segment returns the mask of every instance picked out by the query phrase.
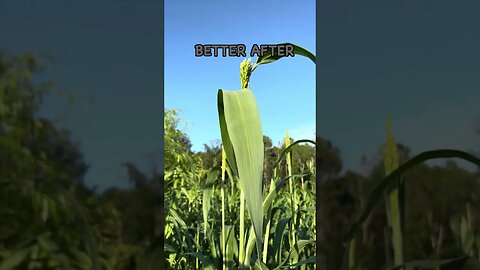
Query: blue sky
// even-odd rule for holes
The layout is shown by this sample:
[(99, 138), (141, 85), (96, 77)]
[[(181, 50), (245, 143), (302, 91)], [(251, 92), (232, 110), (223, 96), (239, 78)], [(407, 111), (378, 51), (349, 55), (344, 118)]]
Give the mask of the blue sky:
[[(219, 138), (216, 104), (216, 93), (219, 88), (234, 90), (239, 88), (239, 58), (195, 58), (193, 47), (196, 43), (244, 43), (250, 48), (253, 43), (294, 42), (312, 51), (321, 48), (317, 67), (306, 58), (282, 59), (275, 63), (258, 67), (251, 79), (251, 87), (257, 98), (265, 134), (271, 137), (275, 143), (283, 138), (286, 127), (294, 139), (309, 136), (315, 128), (315, 69), (319, 69), (318, 135), (331, 140), (340, 150), (346, 168), (363, 169), (359, 165), (361, 155), (367, 155), (372, 161), (380, 144), (384, 141), (385, 118), (392, 117), (397, 140), (411, 147), (415, 153), (433, 148), (480, 149), (480, 141), (474, 125), (480, 121), (480, 37), (478, 33), (480, 2), (472, 0), (455, 1), (439, 0), (434, 3), (427, 1), (322, 1), (319, 14), (315, 14), (315, 2), (310, 0), (294, 5), (285, 1), (262, 1), (261, 8), (258, 2), (168, 1), (165, 5), (165, 82), (159, 80), (159, 63), (162, 57), (161, 44), (160, 2), (153, 0), (62, 1), (58, 0), (33, 1), (29, 0), (0, 1), (0, 49), (5, 49), (12, 54), (28, 51), (48, 53), (57, 59), (45, 71), (58, 87), (75, 95), (75, 104), (65, 119), (61, 117), (65, 111), (65, 102), (56, 98), (47, 98), (42, 114), (51, 117), (61, 126), (68, 128), (79, 145), (90, 168), (86, 176), (86, 184), (103, 188), (128, 184), (122, 163), (132, 161), (148, 169), (152, 157), (158, 162), (163, 138), (159, 136), (162, 123), (161, 115), (162, 83), (165, 88), (165, 107), (182, 109), (182, 118), (190, 123), (187, 130), (196, 150), (201, 150), (203, 144)], [(315, 40), (316, 29), (319, 33), (319, 40)], [(320, 24), (314, 24), (317, 15)]]
[(317, 27), (320, 37), (316, 45), (320, 47), (321, 54), (317, 56), (320, 60), (317, 66), (320, 72), (318, 93), (320, 97), (317, 111), (320, 124), (317, 130), (320, 136), (330, 139), (340, 148), (345, 166), (349, 168), (364, 169), (359, 165), (361, 156), (365, 154), (373, 161), (377, 158), (378, 147), (384, 140), (386, 117), (391, 117), (397, 141), (406, 144), (416, 153), (430, 149), (449, 148), (464, 150), (480, 150), (480, 135), (474, 131), (480, 117), (480, 41), (478, 32), (480, 1), (418, 1), (412, 0), (404, 1), (348, 0), (343, 1), (324, 1), (318, 15), (319, 21)]
[(159, 78), (159, 63), (162, 56), (161, 47), (161, 25), (159, 21), (161, 6), (158, 1), (109, 0), (101, 1), (35, 1), (19, 0), (17, 1), (0, 1), (0, 49), (4, 49), (13, 54), (28, 51), (47, 53), (55, 57), (55, 61), (47, 66), (45, 75), (53, 80), (57, 87), (74, 95), (75, 102), (67, 117), (63, 117), (66, 110), (65, 101), (55, 97), (47, 98), (41, 114), (55, 120), (57, 124), (70, 130), (74, 141), (78, 142), (85, 159), (90, 166), (85, 179), (88, 186), (97, 186), (101, 189), (111, 186), (127, 186), (126, 170), (121, 166), (125, 162), (135, 162), (142, 168), (151, 169), (150, 162), (154, 156), (155, 163), (159, 161), (158, 155), (163, 138), (159, 135), (162, 124), (161, 114), (162, 82)]
[[(240, 2), (228, 1), (220, 2), (211, 1), (165, 1), (165, 107), (180, 109), (182, 119), (189, 123), (185, 129), (193, 144), (193, 150), (198, 151), (203, 150), (203, 144), (208, 144), (220, 138), (216, 100), (218, 89), (235, 90), (240, 89), (239, 67), (242, 57), (209, 57), (198, 58), (194, 56), (194, 44), (246, 44), (248, 53), (253, 44), (271, 44), (285, 42), (295, 43), (315, 53), (315, 1), (310, 0), (294, 7), (287, 1), (263, 1), (261, 9), (257, 1), (244, 1)], [(262, 122), (264, 134), (271, 138), (274, 144), (282, 140), (287, 128), (294, 139), (313, 138), (315, 134), (315, 64), (306, 58), (297, 56), (293, 58), (285, 58), (271, 64), (259, 66), (252, 75), (251, 88), (256, 97)]]

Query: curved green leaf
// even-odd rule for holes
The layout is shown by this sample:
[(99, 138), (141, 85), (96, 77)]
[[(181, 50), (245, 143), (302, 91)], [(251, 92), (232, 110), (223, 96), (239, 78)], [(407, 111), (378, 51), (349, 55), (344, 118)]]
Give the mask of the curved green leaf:
[(299, 240), (289, 253), (288, 256), (274, 269), (279, 269), (284, 266), (287, 261), (288, 261), (290, 257), (294, 258), (294, 260), (297, 260), (299, 255), (307, 245), (315, 243), (316, 240)]
[(190, 253), (185, 253), (185, 255), (189, 255), (193, 256), (201, 261), (203, 265), (203, 269), (210, 270), (214, 270), (216, 269), (213, 264), (211, 260), (206, 256), (201, 253), (197, 252), (188, 252)]
[(29, 248), (22, 249), (17, 251), (11, 255), (4, 259), (0, 265), (0, 270), (7, 270), (14, 269), (21, 263), (25, 260), (30, 253), (31, 249), (31, 247), (27, 247)]
[(314, 145), (316, 145), (316, 144), (313, 140), (305, 139), (300, 139), (302, 140), (298, 140), (292, 143), (287, 147), (281, 151), (278, 158), (275, 163), (274, 162), (273, 168), (277, 167), (284, 158), (286, 154), (287, 154), (292, 151), (294, 146), (301, 143), (310, 143)]
[(208, 214), (210, 210), (211, 206), (211, 200), (213, 189), (213, 185), (215, 181), (218, 176), (219, 172), (218, 170), (215, 170), (208, 173), (203, 192), (202, 209), (203, 213), (204, 229), (204, 234), (206, 238), (207, 233), (208, 223)]
[[(404, 207), (401, 202), (399, 195), (399, 191), (403, 188), (403, 181), (399, 181), (396, 187), (389, 189), (386, 199), (386, 210), (389, 221), (389, 225), (392, 231), (392, 243), (395, 265), (399, 265), (403, 263), (403, 234), (402, 221), (404, 220), (402, 215)], [(393, 135), (392, 122), (389, 118), (387, 122), (386, 143), (384, 153), (384, 163), (385, 175), (389, 174), (399, 166), (399, 157), (395, 140)]]
[[(285, 56), (273, 55), (272, 56), (272, 52), (268, 52), (262, 56), (258, 57), (256, 61), (251, 70), (251, 74), (256, 68), (256, 67), (262, 64), (265, 64), (274, 62)], [(308, 58), (315, 64), (316, 62), (316, 56), (312, 53), (306, 49), (300, 46), (290, 43), (281, 43), (276, 45), (292, 45), (294, 49), (294, 51), (293, 51), (295, 55), (300, 55), (304, 56)]]
[(257, 270), (269, 270), (267, 266), (262, 262), (259, 260), (257, 260), (254, 266), (254, 269)]
[(281, 260), (281, 248), (286, 227), (290, 221), (290, 218), (281, 218), (277, 223), (275, 231), (274, 241), (273, 242), (273, 250), (272, 254), (275, 256), (275, 260), (276, 264), (279, 264)]
[[(274, 199), (280, 190), (282, 188), (285, 186), (287, 181), (292, 178), (299, 178), (306, 175), (310, 175), (308, 174), (297, 174), (289, 176), (288, 176), (280, 180), (276, 183), (275, 188), (270, 191), (265, 198), (262, 205), (262, 209), (264, 214), (267, 212), (273, 202)], [(249, 231), (246, 250), (246, 264), (248, 264), (251, 254), (252, 253), (255, 240), (253, 232), (253, 226), (251, 226)]]
[(100, 269), (99, 256), (97, 248), (97, 244), (90, 225), (88, 222), (85, 212), (80, 204), (71, 193), (67, 191), (63, 191), (64, 196), (67, 200), (73, 210), (76, 214), (80, 225), (85, 243), (85, 247), (90, 260), (92, 265), (90, 269), (95, 270)]
[(284, 267), (286, 269), (293, 268), (297, 268), (303, 265), (304, 265), (312, 263), (316, 263), (316, 256), (312, 256), (307, 259)]
[[(226, 247), (225, 248), (226, 250), (223, 255), (225, 257), (225, 261), (227, 268), (227, 269), (231, 269), (233, 266), (233, 260), (234, 254), (238, 254), (238, 245), (235, 238), (234, 233), (234, 226), (230, 225), (226, 225), (225, 228), (225, 233), (220, 234), (220, 238), (222, 243), (226, 243)], [(226, 240), (224, 242), (223, 239), (223, 235), (225, 235)]]
[(405, 172), (416, 165), (428, 160), (443, 158), (459, 158), (472, 163), (480, 167), (480, 159), (468, 153), (462, 151), (445, 149), (447, 150), (439, 150), (427, 151), (417, 155), (404, 163), (378, 183), (370, 193), (365, 206), (358, 218), (353, 224), (344, 238), (344, 254), (342, 266), (342, 269), (348, 269), (348, 248), (350, 241), (359, 227), (365, 220), (379, 201), (386, 190), (398, 182), (401, 178), (400, 176)]

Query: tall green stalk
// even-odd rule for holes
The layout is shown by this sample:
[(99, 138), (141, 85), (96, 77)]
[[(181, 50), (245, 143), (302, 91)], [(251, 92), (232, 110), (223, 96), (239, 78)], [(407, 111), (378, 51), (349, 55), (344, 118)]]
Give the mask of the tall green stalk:
[[(265, 264), (267, 263), (268, 251), (268, 246), (270, 230), (271, 222), (271, 214), (270, 212), (267, 218), (268, 222), (267, 222), (265, 235), (263, 253), (263, 260), (262, 260)], [(270, 192), (272, 192), (275, 187), (276, 172), (277, 171), (275, 167), (274, 172), (270, 185)]]
[(240, 190), (240, 221), (239, 242), (239, 261), (242, 265), (243, 264), (245, 260), (245, 200), (243, 191)]
[(354, 237), (350, 243), (348, 253), (349, 261), (348, 270), (355, 270), (356, 268), (356, 240)]
[[(199, 243), (200, 233), (198, 233), (195, 235), (196, 247), (197, 252), (200, 252), (199, 247)], [(198, 269), (199, 267), (199, 259), (197, 258), (195, 258), (195, 264)]]
[[(296, 233), (295, 229), (296, 225), (296, 217), (295, 219), (296, 212), (296, 205), (294, 193), (293, 180), (291, 176), (292, 176), (292, 166), (291, 162), (292, 158), (291, 156), (291, 152), (286, 153), (287, 175), (289, 178), (289, 183), (290, 199), (292, 215), (292, 222), (290, 226), (290, 238), (291, 246), (295, 246), (296, 242)], [(286, 132), (285, 146), (286, 148), (290, 146), (291, 145), (291, 141), (288, 132), (288, 128)]]
[(226, 156), (223, 146), (222, 148), (222, 183), (221, 188), (222, 208), (222, 253), (223, 269), (225, 270), (226, 268), (226, 254), (225, 235), (225, 196), (224, 191), (225, 181), (226, 161)]
[[(388, 198), (387, 211), (392, 232), (392, 243), (394, 255), (394, 265), (397, 266), (403, 264), (403, 241), (401, 221), (401, 207), (399, 197), (399, 186), (404, 183), (400, 180), (399, 183), (396, 187), (391, 188), (388, 193)], [(399, 167), (399, 159), (396, 144), (393, 135), (391, 120), (387, 120), (387, 140), (384, 159), (385, 174), (388, 175)]]

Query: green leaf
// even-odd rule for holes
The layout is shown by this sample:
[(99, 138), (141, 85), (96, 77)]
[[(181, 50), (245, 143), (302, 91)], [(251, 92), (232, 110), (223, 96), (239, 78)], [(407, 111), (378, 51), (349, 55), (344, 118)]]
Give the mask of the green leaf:
[(188, 228), (185, 221), (180, 217), (179, 213), (172, 208), (166, 208), (165, 213), (169, 213), (166, 217), (167, 221), (172, 221), (174, 224), (174, 229), (178, 232), (174, 235), (177, 237), (179, 243), (182, 244), (185, 242), (187, 247), (192, 247), (197, 242), (194, 242), (191, 235), (188, 230)]
[[(255, 63), (252, 68), (251, 72), (253, 72), (258, 65), (270, 63), (274, 62), (285, 56), (273, 55), (272, 56), (272, 52), (268, 52), (262, 56), (258, 57)], [(314, 64), (316, 63), (316, 59), (315, 55), (306, 49), (300, 46), (290, 43), (281, 43), (276, 45), (292, 45), (294, 49), (294, 51), (293, 51), (295, 55), (301, 55), (306, 57), (310, 59)]]
[(223, 98), (223, 91), (219, 89), (217, 97), (217, 104), (219, 116), (219, 121), (221, 133), (222, 145), (224, 149), (226, 156), (227, 162), (229, 166), (233, 171), (234, 175), (238, 176), (238, 172), (232, 143), (230, 139), (229, 132), (226, 121), (224, 105)]
[(9, 270), (14, 269), (26, 259), (31, 250), (30, 246), (29, 248), (27, 248), (16, 251), (11, 255), (4, 259), (0, 265), (0, 270)]
[[(264, 200), (262, 206), (263, 212), (265, 215), (273, 202), (274, 199), (277, 195), (281, 188), (285, 186), (287, 181), (291, 178), (298, 178), (302, 176), (303, 175), (309, 175), (307, 174), (296, 174), (284, 178), (277, 182), (275, 188), (271, 190)], [(255, 242), (255, 238), (252, 236), (254, 235), (253, 231), (253, 227), (252, 225), (249, 231), (249, 236), (247, 241), (246, 256), (251, 256), (251, 252), (253, 251), (253, 246)]]
[(276, 225), (274, 238), (273, 243), (273, 249), (272, 254), (274, 254), (275, 258), (275, 264), (279, 264), (282, 258), (281, 257), (281, 253), (282, 247), (283, 237), (285, 234), (285, 230), (287, 226), (290, 221), (290, 218), (281, 218), (277, 223)]
[(203, 264), (203, 268), (201, 269), (210, 270), (214, 270), (216, 269), (213, 264), (211, 260), (206, 256), (201, 253), (197, 252), (188, 252), (190, 253), (186, 253), (186, 255), (190, 255), (195, 257), (199, 259), (202, 263)]
[(464, 215), (461, 218), (460, 229), (461, 237), (462, 249), (464, 253), (469, 254), (474, 242), (474, 235), (472, 231), (469, 228), (468, 222)]
[(262, 262), (258, 259), (257, 258), (256, 264), (255, 262), (254, 269), (257, 270), (269, 270), (267, 266)]
[(312, 263), (316, 263), (316, 256), (312, 256), (307, 259), (302, 261), (300, 261), (294, 264), (288, 265), (283, 268), (287, 269), (292, 268), (297, 268), (304, 265)]
[(285, 156), (287, 154), (292, 151), (295, 146), (301, 143), (310, 143), (314, 145), (316, 145), (317, 144), (313, 141), (308, 139), (300, 139), (302, 140), (298, 140), (292, 143), (287, 147), (281, 151), (279, 156), (277, 160), (274, 164), (273, 168), (276, 168), (281, 162)]
[(310, 173), (305, 173), (307, 174), (296, 174), (289, 176), (286, 177), (280, 180), (275, 184), (275, 188), (269, 191), (269, 192), (265, 198), (262, 206), (264, 214), (267, 213), (268, 210), (272, 204), (274, 199), (275, 199), (282, 187), (283, 188), (286, 184), (286, 182), (290, 179), (292, 179), (304, 177), (310, 175)]
[(245, 89), (238, 91), (230, 91), (218, 90), (218, 107), (222, 139), (228, 162), (233, 168), (237, 168), (238, 176), (240, 187), (244, 193), (247, 207), (254, 229), (256, 241), (258, 257), (261, 258), (261, 254), (263, 223), (263, 212), (261, 206), (263, 201), (262, 190), (262, 185), (264, 153), (263, 135), (258, 108), (253, 94), (250, 89)]
[(43, 198), (42, 203), (43, 203), (42, 208), (41, 217), (42, 221), (46, 222), (48, 218), (48, 202), (46, 198)]
[(56, 243), (50, 239), (50, 235), (49, 233), (45, 233), (43, 234), (38, 236), (37, 239), (38, 243), (42, 248), (51, 252), (51, 251), (55, 251), (59, 248), (58, 247), (57, 243)]
[(64, 190), (62, 195), (66, 198), (77, 218), (81, 229), (82, 235), (87, 253), (88, 254), (91, 265), (88, 269), (96, 270), (100, 269), (99, 260), (99, 256), (97, 248), (97, 244), (90, 225), (88, 222), (86, 215), (83, 208), (80, 204), (70, 192)]
[[(403, 219), (402, 212), (403, 205), (400, 204), (399, 195), (399, 187), (405, 182), (399, 181), (397, 186), (389, 190), (387, 207), (387, 211), (392, 232), (392, 240), (394, 256), (394, 261), (395, 265), (399, 265), (403, 263), (403, 232), (401, 223)], [(384, 156), (384, 160), (385, 174), (387, 175), (398, 168), (399, 158), (396, 144), (394, 139), (391, 120), (387, 120), (387, 141)]]
[(344, 239), (344, 253), (342, 269), (348, 269), (348, 249), (349, 243), (357, 230), (366, 219), (374, 208), (379, 202), (384, 192), (400, 181), (402, 174), (411, 168), (425, 161), (433, 159), (444, 158), (459, 158), (472, 163), (480, 167), (480, 159), (468, 153), (462, 151), (445, 149), (447, 150), (436, 150), (423, 152), (410, 159), (400, 166), (376, 185), (367, 198), (366, 204), (361, 213), (348, 231)]
[(356, 267), (356, 238), (354, 237), (351, 241), (349, 245), (348, 254), (348, 264), (349, 262), (348, 269), (350, 270), (354, 270)]
[(176, 249), (169, 244), (167, 243), (165, 243), (164, 246), (164, 251), (167, 252), (171, 252), (176, 253), (177, 251)]
[(93, 265), (91, 260), (88, 255), (84, 252), (77, 249), (73, 249), (72, 252), (76, 259), (76, 261), (75, 265), (81, 269), (92, 269)]
[(205, 186), (203, 190), (202, 210), (203, 210), (204, 232), (205, 238), (207, 234), (208, 222), (208, 214), (210, 210), (211, 206), (211, 200), (213, 189), (213, 185), (219, 174), (218, 170), (213, 170), (215, 171), (210, 171), (207, 175)]
[[(238, 247), (234, 234), (234, 226), (230, 225), (226, 225), (225, 227), (225, 231), (226, 241), (225, 240), (226, 246), (226, 254), (222, 255), (225, 256), (225, 260), (227, 265), (227, 269), (231, 269), (233, 266), (233, 258), (234, 254), (238, 254)], [(223, 232), (220, 236), (221, 242), (222, 244), (223, 242), (223, 234), (224, 236)]]
[(315, 243), (316, 240), (299, 240), (296, 244), (296, 245), (292, 247), (287, 258), (286, 258), (274, 269), (279, 269), (291, 258), (293, 258), (293, 260), (298, 262), (298, 257), (299, 255), (307, 245), (309, 245)]
[(458, 214), (456, 215), (452, 215), (454, 216), (450, 217), (449, 224), (451, 230), (454, 237), (457, 242), (457, 243), (461, 244), (460, 228), (460, 224), (461, 220), (460, 216)]

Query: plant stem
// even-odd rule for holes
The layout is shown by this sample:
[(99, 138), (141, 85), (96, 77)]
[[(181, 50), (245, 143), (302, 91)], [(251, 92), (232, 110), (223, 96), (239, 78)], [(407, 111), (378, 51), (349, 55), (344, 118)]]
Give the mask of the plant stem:
[(242, 265), (245, 260), (245, 235), (244, 231), (245, 221), (245, 201), (244, 194), (242, 190), (240, 190), (240, 221), (239, 242), (239, 261)]
[[(296, 214), (296, 210), (294, 198), (295, 195), (294, 192), (292, 175), (291, 152), (286, 153), (287, 172), (287, 176), (289, 176), (289, 188), (290, 194), (291, 208), (292, 214), (291, 233), (291, 237), (290, 235), (291, 240), (290, 245), (291, 247), (295, 246), (296, 242), (295, 232), (296, 220), (295, 216)], [(286, 132), (286, 136), (285, 147), (289, 147), (291, 143), (290, 138), (288, 134), (288, 128)]]
[(245, 249), (246, 251), (244, 263), (244, 267), (249, 268), (250, 268), (250, 261), (253, 250), (256, 247), (255, 242), (255, 237), (254, 232), (253, 225), (252, 225), (249, 231), (248, 236), (247, 244)]
[[(391, 239), (394, 255), (394, 267), (403, 264), (403, 246), (402, 223), (402, 212), (399, 195), (399, 188), (402, 188), (403, 181), (400, 181), (398, 185), (390, 190), (386, 196), (387, 203), (386, 204), (386, 210), (388, 218), (389, 227), (391, 228)], [(384, 164), (385, 174), (388, 175), (398, 168), (399, 164), (399, 157), (396, 144), (394, 139), (391, 120), (387, 120), (387, 141), (384, 156)], [(389, 233), (386, 237), (390, 237)], [(402, 270), (405, 268), (401, 267), (400, 269)]]
[(350, 243), (349, 250), (349, 255), (348, 264), (349, 262), (348, 269), (350, 270), (354, 270), (356, 267), (356, 254), (355, 250), (356, 246), (356, 241), (355, 236)]
[[(266, 227), (265, 238), (264, 242), (263, 255), (263, 261), (266, 265), (267, 261), (268, 247), (270, 228), (271, 220), (271, 213), (269, 213), (267, 218), (268, 220)], [(270, 186), (270, 193), (275, 188), (275, 184), (274, 179), (275, 179), (274, 177), (271, 181)], [(275, 171), (276, 173), (276, 168)], [(275, 176), (275, 173), (274, 174)]]
[(224, 191), (226, 163), (226, 156), (223, 146), (222, 149), (222, 181), (221, 188), (222, 208), (222, 251), (223, 269), (225, 270), (226, 268), (226, 258), (225, 237), (225, 196)]

